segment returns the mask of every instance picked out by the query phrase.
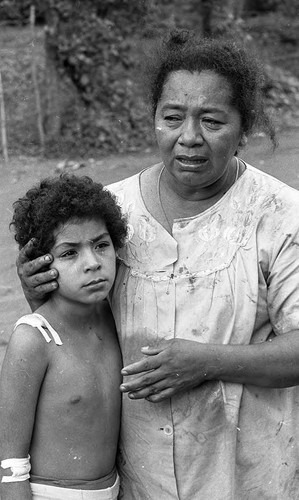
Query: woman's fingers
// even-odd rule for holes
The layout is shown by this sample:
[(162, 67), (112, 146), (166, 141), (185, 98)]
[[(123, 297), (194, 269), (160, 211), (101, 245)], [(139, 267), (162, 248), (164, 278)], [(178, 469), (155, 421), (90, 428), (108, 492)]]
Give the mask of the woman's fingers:
[(152, 382), (150, 377), (145, 381), (144, 379), (144, 384), (141, 388), (133, 390), (121, 392), (128, 392), (128, 397), (133, 400), (142, 399), (146, 399), (152, 402), (158, 402), (171, 397), (176, 393), (181, 390), (181, 384), (173, 381), (172, 383), (168, 380), (162, 379), (158, 381)]
[(156, 369), (159, 365), (157, 362), (157, 358), (147, 357), (143, 359), (130, 365), (128, 365), (121, 370), (121, 374), (125, 376), (132, 375)]
[(58, 283), (55, 281), (58, 276), (56, 269), (49, 269), (49, 265), (54, 260), (50, 253), (32, 260), (33, 251), (35, 243), (33, 238), (20, 250), (16, 264), (17, 266), (17, 271), (26, 297), (29, 303), (33, 305), (39, 301), (44, 301), (47, 294), (52, 292), (58, 287)]
[(49, 284), (52, 292), (53, 289), (53, 284), (55, 289), (57, 285), (57, 283), (55, 286), (55, 281), (52, 281), (57, 278), (58, 274), (56, 270), (55, 269), (46, 271), (40, 272), (37, 274), (27, 275), (27, 279), (29, 283), (30, 280), (30, 286), (41, 291), (42, 291), (45, 286), (47, 289)]
[(158, 372), (153, 369), (151, 370), (146, 372), (146, 373), (136, 377), (130, 380), (127, 380), (121, 384), (120, 389), (123, 392), (132, 392), (139, 391), (143, 389), (148, 386), (158, 382), (161, 378), (161, 377)]
[(174, 395), (174, 392), (172, 388), (167, 388), (165, 389), (160, 391), (145, 398), (149, 401), (153, 403), (157, 403), (170, 398)]
[(22, 273), (20, 274), (25, 274), (25, 273), (29, 276), (36, 275), (34, 274), (39, 274), (43, 269), (51, 263), (53, 259), (52, 259), (51, 255), (47, 255), (45, 256), (39, 257), (31, 261), (23, 262), (20, 266), (17, 260), (17, 262), (18, 270)]
[[(158, 382), (164, 378), (162, 373), (158, 370), (159, 366), (155, 367), (158, 369), (148, 367), (148, 363), (143, 364), (142, 362), (138, 362), (133, 365), (129, 365), (133, 368), (128, 367), (128, 373), (121, 373), (126, 376), (142, 373), (140, 375), (135, 377), (129, 380), (125, 380), (120, 387), (121, 392), (126, 393), (130, 393), (130, 397), (134, 398), (133, 394), (138, 393), (138, 398), (143, 398), (151, 394), (154, 388)], [(150, 393), (148, 389), (149, 385), (152, 388)]]
[[(33, 260), (30, 260), (30, 248), (29, 246), (26, 251), (25, 247), (20, 250), (16, 263), (18, 274), (22, 281), (23, 277), (31, 276), (39, 273), (44, 267), (49, 265), (53, 261), (53, 257), (49, 254), (39, 257)], [(53, 279), (53, 276), (49, 279)]]
[(43, 267), (50, 264), (53, 260), (52, 254), (47, 254), (36, 259), (33, 259), (33, 251), (35, 247), (35, 241), (33, 237), (19, 252), (16, 264), (18, 269), (24, 267), (24, 264), (33, 273), (39, 271)]
[(187, 390), (201, 384), (207, 380), (207, 359), (206, 346), (197, 342), (179, 339), (165, 341), (157, 347), (142, 348), (142, 353), (147, 355), (140, 361), (127, 366), (121, 371), (124, 376), (133, 375), (131, 380), (125, 380), (121, 386), (121, 391), (129, 393), (130, 399), (138, 399), (145, 398), (152, 402), (158, 402), (183, 390)]
[(156, 347), (146, 346), (141, 348), (141, 352), (146, 355), (151, 356), (158, 354), (163, 350), (163, 347), (164, 345), (162, 341), (159, 346), (160, 347)]
[(19, 252), (18, 258), (17, 260), (17, 264), (21, 265), (31, 259), (33, 250), (35, 245), (35, 242), (34, 237), (27, 242), (27, 243)]
[[(36, 276), (35, 279), (36, 285), (34, 285), (34, 289), (38, 296), (42, 296), (49, 293), (53, 292), (54, 290), (58, 288), (58, 284), (56, 280), (55, 280), (53, 276), (49, 277), (49, 272), (45, 272), (47, 273), (39, 273), (43, 276), (38, 275), (38, 280)], [(56, 275), (57, 277), (57, 272)], [(41, 280), (43, 281), (38, 281)]]
[(139, 361), (126, 366), (121, 370), (122, 375), (126, 376), (128, 375), (132, 375), (156, 369), (160, 367), (160, 364), (157, 357), (154, 357), (162, 352), (164, 348), (164, 342), (160, 342), (159, 346), (155, 347), (146, 346), (141, 348), (141, 352), (146, 355), (143, 359)]
[(41, 271), (41, 261), (42, 257), (23, 265), (23, 269), (18, 273), (26, 296), (26, 291), (30, 296), (33, 295), (39, 297), (55, 290), (58, 286), (56, 279), (58, 277), (58, 273), (55, 269), (51, 269), (46, 271)]
[(150, 385), (142, 389), (131, 392), (128, 393), (128, 397), (131, 399), (142, 399), (146, 398), (147, 399), (153, 395), (157, 395), (164, 391), (168, 389), (169, 388), (166, 388), (163, 380), (162, 380), (158, 382)]

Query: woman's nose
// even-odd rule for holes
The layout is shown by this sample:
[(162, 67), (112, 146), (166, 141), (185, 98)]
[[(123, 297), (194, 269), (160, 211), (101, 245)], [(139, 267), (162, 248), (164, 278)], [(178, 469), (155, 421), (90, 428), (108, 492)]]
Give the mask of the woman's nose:
[(186, 120), (182, 126), (181, 133), (179, 139), (179, 143), (181, 144), (189, 147), (203, 143), (203, 137), (201, 128), (200, 123), (199, 121), (192, 119), (188, 120)]

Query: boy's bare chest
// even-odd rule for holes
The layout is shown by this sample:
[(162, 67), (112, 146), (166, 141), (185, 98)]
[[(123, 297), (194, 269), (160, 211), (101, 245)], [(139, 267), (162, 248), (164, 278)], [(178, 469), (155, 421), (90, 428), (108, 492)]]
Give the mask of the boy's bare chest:
[(62, 413), (72, 411), (80, 413), (81, 409), (86, 412), (92, 412), (106, 404), (108, 396), (118, 398), (119, 396), (119, 386), (121, 382), (120, 372), (121, 368), (121, 359), (119, 350), (117, 344), (111, 343), (100, 343), (99, 341), (98, 345), (92, 345), (83, 349), (72, 345), (63, 344), (53, 356), (46, 375), (42, 388), (40, 396), (40, 404), (52, 411), (54, 407), (56, 412)]

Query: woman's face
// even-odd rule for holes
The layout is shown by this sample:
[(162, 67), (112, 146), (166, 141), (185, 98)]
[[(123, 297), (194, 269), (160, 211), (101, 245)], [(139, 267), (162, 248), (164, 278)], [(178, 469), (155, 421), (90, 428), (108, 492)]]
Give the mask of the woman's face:
[(156, 110), (155, 121), (156, 136), (163, 162), (170, 177), (174, 182), (196, 190), (209, 187), (226, 175), (234, 154), (238, 147), (242, 134), (241, 117), (239, 112), (231, 103), (232, 92), (229, 82), (222, 76), (212, 71), (192, 72), (181, 70), (170, 74), (164, 86), (162, 94)]

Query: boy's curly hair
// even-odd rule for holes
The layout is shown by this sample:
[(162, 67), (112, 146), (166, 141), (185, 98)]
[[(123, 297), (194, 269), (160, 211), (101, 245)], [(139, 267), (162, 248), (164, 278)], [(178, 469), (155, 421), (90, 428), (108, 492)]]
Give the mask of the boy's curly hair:
[(104, 221), (113, 243), (115, 249), (122, 248), (127, 232), (126, 220), (117, 204), (115, 196), (105, 189), (102, 184), (95, 182), (87, 176), (82, 177), (66, 174), (56, 177), (44, 179), (39, 184), (28, 191), (25, 196), (19, 199), (13, 204), (14, 210), (13, 218), (10, 224), (14, 229), (15, 239), (21, 249), (33, 237), (35, 242), (32, 259), (50, 252), (55, 242), (54, 235), (55, 229), (70, 220), (99, 218)]

